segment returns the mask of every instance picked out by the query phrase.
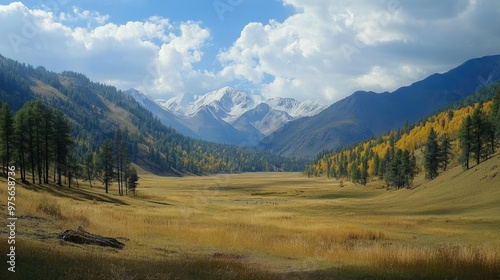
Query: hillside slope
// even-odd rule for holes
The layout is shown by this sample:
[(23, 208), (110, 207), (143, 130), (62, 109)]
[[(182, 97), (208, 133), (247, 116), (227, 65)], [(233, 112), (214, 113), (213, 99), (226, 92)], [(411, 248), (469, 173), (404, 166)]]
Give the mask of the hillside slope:
[(333, 150), (339, 147), (357, 142), (365, 139), (372, 135), (376, 136), (401, 126), (407, 121), (411, 124), (473, 93), (482, 87), (500, 79), (500, 55), (494, 55), (470, 60), (456, 68), (442, 74), (435, 74), (423, 80), (406, 87), (401, 88), (391, 93), (387, 92), (381, 93), (359, 91), (344, 99), (335, 103), (316, 116), (291, 122), (259, 143), (258, 148), (274, 151), (284, 155), (294, 155), (312, 158), (323, 150)]
[[(500, 190), (499, 186), (500, 156), (496, 156), (465, 173), (459, 167), (449, 170), (438, 179), (424, 183), (411, 190), (388, 191), (346, 183), (345, 187), (339, 188), (339, 181), (320, 178), (310, 179), (299, 174), (242, 174), (227, 176), (164, 178), (141, 172), (142, 187), (137, 197), (118, 197), (84, 185), (77, 189), (59, 188), (55, 186), (18, 185), (17, 198), (22, 202), (16, 212), (19, 217), (17, 231), (19, 245), (16, 252), (19, 279), (32, 279), (35, 274), (41, 279), (80, 278), (105, 279), (124, 278), (128, 275), (156, 279), (161, 275), (173, 275), (177, 279), (209, 279), (206, 275), (214, 275), (211, 279), (287, 279), (291, 275), (299, 279), (429, 279), (496, 279), (500, 269)], [(56, 238), (63, 230), (79, 226), (95, 234), (119, 238), (126, 245), (124, 250), (113, 250), (94, 246), (69, 244)], [(7, 250), (7, 226), (0, 229), (0, 249)], [(257, 277), (256, 272), (274, 273), (267, 278)], [(6, 210), (6, 200), (0, 202), (0, 209)], [(0, 195), (7, 196), (6, 189), (0, 187)], [(0, 184), (6, 185), (6, 180), (0, 177)], [(203, 190), (203, 204), (198, 200)]]
[(259, 171), (290, 170), (298, 170), (304, 165), (304, 161), (289, 159), (265, 152), (228, 145), (217, 144), (189, 138), (164, 125), (153, 114), (138, 103), (133, 97), (118, 90), (114, 87), (90, 81), (85, 75), (68, 71), (57, 73), (49, 71), (42, 67), (35, 68), (0, 56), (0, 101), (8, 103), (13, 110), (18, 110), (28, 100), (37, 98), (41, 100), (51, 107), (58, 109), (66, 115), (73, 127), (73, 135), (76, 145), (76, 156), (82, 159), (84, 154), (97, 152), (104, 139), (113, 139), (115, 130), (119, 127), (125, 131), (131, 160), (145, 168), (160, 173), (187, 173), (202, 174), (224, 172)]

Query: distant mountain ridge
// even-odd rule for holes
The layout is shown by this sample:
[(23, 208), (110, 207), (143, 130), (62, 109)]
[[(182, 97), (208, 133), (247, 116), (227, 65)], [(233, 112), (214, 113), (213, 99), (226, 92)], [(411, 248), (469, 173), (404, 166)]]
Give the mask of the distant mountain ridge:
[(500, 55), (495, 55), (470, 60), (455, 68), (443, 74), (434, 74), (421, 81), (416, 82), (409, 86), (403, 87), (391, 93), (387, 92), (381, 93), (359, 91), (344, 99), (337, 102), (313, 117), (300, 119), (290, 122), (266, 138), (258, 144), (259, 148), (277, 152), (282, 155), (292, 155), (312, 158), (324, 150), (333, 150), (339, 147), (363, 140), (373, 135), (379, 135), (392, 129), (396, 129), (407, 121), (411, 124), (475, 92), (485, 86), (500, 79)]
[(303, 170), (306, 161), (299, 159), (290, 159), (255, 149), (238, 147), (234, 145), (218, 144), (187, 137), (171, 127), (183, 125), (173, 115), (163, 109), (140, 92), (131, 90), (125, 93), (112, 86), (94, 82), (83, 74), (67, 71), (60, 73), (48, 71), (42, 66), (35, 67), (9, 59), (0, 55), (0, 105), (7, 103), (14, 112), (20, 109), (29, 101), (38, 99), (51, 108), (59, 110), (65, 115), (72, 127), (72, 135), (75, 145), (72, 156), (76, 164), (88, 155), (97, 155), (103, 142), (114, 138), (118, 127), (122, 131), (123, 140), (127, 145), (130, 160), (150, 172), (172, 175), (195, 174), (200, 175), (218, 173), (223, 173), (291, 170), (298, 171)]
[(200, 139), (222, 143), (236, 144), (242, 146), (253, 146), (265, 137), (280, 128), (288, 122), (305, 117), (314, 116), (327, 107), (318, 100), (310, 100), (300, 102), (292, 98), (271, 98), (267, 99), (260, 95), (251, 94), (229, 87), (225, 87), (200, 96), (195, 96), (191, 98), (183, 97), (178, 97), (170, 99), (158, 99), (154, 101), (174, 116), (181, 124), (189, 129)]

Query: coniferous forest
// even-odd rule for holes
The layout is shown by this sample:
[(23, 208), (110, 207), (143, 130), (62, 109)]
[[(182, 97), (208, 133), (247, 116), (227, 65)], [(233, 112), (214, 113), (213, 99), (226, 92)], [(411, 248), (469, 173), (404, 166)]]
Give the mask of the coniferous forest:
[[(302, 171), (307, 161), (300, 159), (294, 159), (283, 157), (263, 151), (230, 145), (218, 144), (188, 138), (165, 126), (131, 97), (111, 86), (92, 82), (82, 74), (67, 71), (59, 74), (49, 71), (42, 67), (34, 67), (0, 56), (0, 100), (3, 104), (1, 119), (2, 125), (0, 132), (4, 140), (1, 145), (2, 159), (4, 167), (15, 162), (21, 166), (24, 180), (28, 172), (33, 182), (47, 182), (51, 176), (61, 185), (63, 177), (82, 178), (89, 181), (99, 179), (105, 183), (117, 182), (120, 194), (128, 190), (125, 186), (135, 170), (131, 170), (130, 163), (134, 163), (154, 173), (170, 175), (229, 173), (267, 171)], [(109, 174), (105, 172), (104, 160), (109, 149), (111, 147), (112, 158), (110, 163), (114, 171)]]
[(425, 172), (425, 178), (431, 180), (439, 176), (440, 172), (446, 171), (453, 163), (462, 165), (465, 169), (469, 169), (472, 163), (477, 165), (494, 154), (500, 138), (500, 89), (496, 83), (463, 100), (452, 105), (446, 110), (425, 119), (414, 125), (405, 124), (402, 128), (357, 144), (330, 152), (326, 151), (319, 155), (314, 163), (306, 167), (305, 172), (308, 176), (324, 176), (341, 179), (347, 179), (365, 186), (368, 181), (373, 179), (384, 180), (387, 188), (396, 188), (411, 187), (414, 177), (421, 172)]

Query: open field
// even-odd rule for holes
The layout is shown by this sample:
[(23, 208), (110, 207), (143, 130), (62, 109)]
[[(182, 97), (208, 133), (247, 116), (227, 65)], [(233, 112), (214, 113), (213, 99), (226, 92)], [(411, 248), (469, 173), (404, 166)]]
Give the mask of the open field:
[[(108, 277), (112, 279), (294, 279), (421, 278), (500, 279), (500, 155), (494, 158), (466, 172), (458, 166), (429, 183), (418, 177), (412, 190), (387, 191), (380, 188), (381, 182), (372, 182), (367, 188), (346, 182), (342, 188), (339, 181), (325, 178), (310, 178), (294, 173), (265, 173), (175, 178), (164, 178), (142, 172), (138, 197), (119, 197), (113, 192), (106, 196), (101, 186), (92, 188), (82, 184), (80, 189), (58, 188), (54, 186), (17, 186), (17, 221), (18, 259), (16, 276), (28, 279), (43, 279), (53, 274), (53, 279), (96, 279)], [(55, 238), (61, 230), (78, 226), (101, 235), (119, 237), (126, 245), (123, 251), (63, 243)], [(6, 227), (2, 225), (1, 253), (7, 252)], [(5, 214), (6, 188), (0, 188), (1, 210)], [(5, 263), (0, 274), (6, 275)]]

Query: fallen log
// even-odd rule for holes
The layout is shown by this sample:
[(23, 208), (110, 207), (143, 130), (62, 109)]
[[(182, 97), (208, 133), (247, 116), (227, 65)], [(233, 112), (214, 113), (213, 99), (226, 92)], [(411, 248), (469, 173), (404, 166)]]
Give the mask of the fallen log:
[(116, 239), (109, 237), (105, 237), (98, 235), (92, 234), (86, 231), (81, 227), (76, 228), (78, 229), (69, 229), (64, 231), (58, 235), (58, 238), (68, 242), (79, 244), (98, 245), (98, 246), (118, 248), (118, 249), (122, 249), (125, 245)]

